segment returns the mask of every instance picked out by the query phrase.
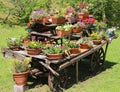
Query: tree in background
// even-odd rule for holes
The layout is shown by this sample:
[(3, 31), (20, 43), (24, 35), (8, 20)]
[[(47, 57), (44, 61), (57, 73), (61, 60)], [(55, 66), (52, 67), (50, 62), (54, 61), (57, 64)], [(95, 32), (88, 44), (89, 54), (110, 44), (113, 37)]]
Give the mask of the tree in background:
[[(119, 22), (120, 18), (119, 16), (120, 14), (120, 0), (1, 0), (0, 3), (0, 11), (6, 11), (4, 12), (8, 11), (7, 12), (6, 16), (4, 13), (5, 16), (4, 19), (0, 17), (1, 21), (3, 19), (4, 22), (11, 21), (13, 23), (21, 24), (22, 23), (27, 23), (29, 20), (30, 15), (32, 11), (40, 9), (44, 9), (48, 11), (49, 13), (50, 9), (58, 10), (56, 9), (60, 8), (64, 8), (68, 6), (69, 5), (70, 5), (75, 8), (76, 8), (77, 5), (82, 4), (84, 3), (89, 4), (89, 9), (90, 13), (94, 15), (98, 21), (103, 21), (107, 22), (109, 26), (119, 26), (120, 28), (120, 20)], [(4, 4), (4, 2), (6, 3), (10, 3), (8, 5)]]

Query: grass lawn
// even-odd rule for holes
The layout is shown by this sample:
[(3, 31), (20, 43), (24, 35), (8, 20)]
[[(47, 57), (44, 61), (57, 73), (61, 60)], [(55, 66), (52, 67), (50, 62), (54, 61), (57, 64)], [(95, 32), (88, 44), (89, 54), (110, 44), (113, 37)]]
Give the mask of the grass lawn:
[[(64, 92), (120, 92), (120, 87), (119, 89), (120, 81), (120, 70), (119, 72), (120, 66), (120, 56), (119, 54), (120, 50), (119, 45), (120, 47), (120, 41), (119, 43), (120, 38), (113, 40), (112, 43), (109, 44), (106, 61), (105, 64), (106, 69), (107, 70), (103, 71), (97, 75), (91, 77), (86, 79), (85, 80), (81, 82), (81, 79), (78, 84), (75, 83), (71, 85), (72, 86), (64, 90)], [(0, 52), (0, 92), (13, 92), (13, 88), (14, 82), (12, 78), (12, 74), (10, 68), (10, 59), (4, 58)], [(17, 26), (10, 27), (6, 25), (0, 25), (0, 48), (4, 46), (6, 46), (6, 42), (8, 37), (17, 37), (22, 34), (25, 34), (26, 32), (25, 27), (21, 27)], [(47, 85), (42, 85), (44, 86), (38, 85), (26, 91), (27, 92), (49, 92), (49, 89)], [(119, 35), (120, 33), (119, 31), (118, 31), (117, 32)], [(85, 72), (84, 70), (83, 72)], [(81, 74), (80, 76), (82, 76)]]

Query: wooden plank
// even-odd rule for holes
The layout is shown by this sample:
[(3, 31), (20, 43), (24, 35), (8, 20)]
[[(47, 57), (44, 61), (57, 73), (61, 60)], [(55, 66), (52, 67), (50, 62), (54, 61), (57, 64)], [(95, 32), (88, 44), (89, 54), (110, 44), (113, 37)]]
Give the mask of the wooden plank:
[(9, 58), (17, 58), (18, 60), (22, 60), (26, 57), (22, 55), (14, 52), (11, 50), (6, 48), (2, 48), (2, 52), (4, 57)]

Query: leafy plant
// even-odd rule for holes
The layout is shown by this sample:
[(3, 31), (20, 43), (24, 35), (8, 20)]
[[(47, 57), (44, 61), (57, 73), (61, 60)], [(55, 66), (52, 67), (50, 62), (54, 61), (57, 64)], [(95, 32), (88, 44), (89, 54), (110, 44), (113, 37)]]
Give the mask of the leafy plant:
[(64, 24), (66, 25), (58, 26), (56, 28), (57, 30), (70, 31), (73, 27), (73, 25), (71, 24)]
[(17, 59), (13, 59), (12, 63), (11, 67), (12, 65), (12, 72), (15, 73), (19, 73), (24, 72), (29, 70), (30, 66), (31, 58), (25, 57), (27, 58), (25, 58), (21, 61)]
[(33, 11), (31, 15), (31, 18), (34, 20), (38, 20), (45, 16), (47, 16), (47, 12), (44, 10), (35, 10), (37, 11)]
[(68, 42), (67, 46), (70, 48), (78, 48), (79, 46), (79, 44), (74, 43), (76, 42), (71, 41), (69, 42)]
[(22, 46), (23, 45), (23, 41), (21, 39), (15, 38), (9, 38), (7, 41), (7, 45), (10, 46)]
[(36, 49), (44, 47), (42, 43), (38, 41), (32, 41), (28, 43), (27, 48), (34, 49)]
[(90, 34), (91, 39), (96, 40), (101, 39), (101, 34), (97, 32), (92, 32), (94, 33)]
[(90, 46), (94, 45), (93, 44), (93, 43), (90, 38), (86, 37), (82, 37), (84, 38), (80, 38), (76, 43), (77, 44), (86, 44)]
[(47, 54), (55, 54), (62, 53), (64, 50), (64, 48), (62, 48), (59, 46), (53, 46), (55, 47), (50, 47), (46, 48), (44, 53)]

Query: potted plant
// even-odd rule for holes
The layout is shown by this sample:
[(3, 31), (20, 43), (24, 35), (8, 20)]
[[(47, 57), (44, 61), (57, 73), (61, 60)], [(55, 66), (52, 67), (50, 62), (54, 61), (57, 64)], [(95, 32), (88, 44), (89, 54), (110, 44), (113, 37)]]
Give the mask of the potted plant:
[(30, 41), (29, 43), (28, 41), (27, 49), (27, 53), (31, 55), (37, 55), (41, 53), (42, 51), (42, 47), (44, 47), (42, 43), (38, 41)]
[(61, 37), (64, 36), (69, 35), (72, 31), (73, 25), (71, 24), (64, 24), (66, 25), (58, 26), (56, 27), (56, 31), (57, 35)]
[(37, 11), (33, 11), (31, 15), (31, 18), (33, 22), (43, 22), (42, 18), (47, 16), (47, 12), (44, 10), (35, 10)]
[(82, 31), (82, 27), (78, 24), (74, 24), (73, 27), (72, 31), (73, 33), (77, 33)]
[(71, 41), (67, 43), (67, 46), (71, 49), (69, 50), (71, 54), (76, 54), (80, 52), (79, 49), (79, 44), (74, 43), (76, 42)]
[(57, 60), (63, 58), (63, 54), (64, 48), (59, 47), (61, 46), (56, 46), (56, 44), (54, 47), (50, 47), (46, 48), (44, 52), (46, 55), (48, 59), (53, 60)]
[(100, 33), (98, 32), (92, 32), (94, 33), (90, 34), (90, 36), (94, 44), (97, 45), (101, 43), (102, 39), (102, 37)]
[(93, 43), (90, 38), (86, 37), (83, 37), (79, 39), (76, 43), (77, 44), (79, 44), (81, 49), (90, 49), (92, 47)]
[(23, 41), (21, 39), (17, 38), (10, 38), (7, 40), (7, 44), (10, 49), (15, 51), (19, 51), (20, 50), (22, 45), (23, 45)]
[(56, 24), (60, 24), (65, 23), (65, 19), (64, 15), (66, 15), (61, 11), (63, 10), (58, 10), (60, 11), (55, 12), (54, 16), (52, 18), (52, 23)]
[(25, 86), (27, 83), (27, 79), (29, 72), (30, 66), (31, 58), (25, 57), (23, 60), (13, 59), (12, 63), (11, 67), (12, 65), (13, 78), (16, 84), (17, 85), (21, 86)]

